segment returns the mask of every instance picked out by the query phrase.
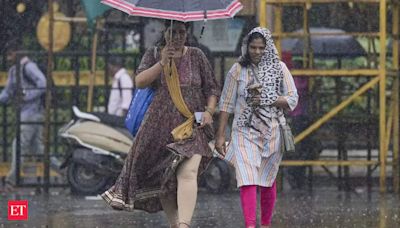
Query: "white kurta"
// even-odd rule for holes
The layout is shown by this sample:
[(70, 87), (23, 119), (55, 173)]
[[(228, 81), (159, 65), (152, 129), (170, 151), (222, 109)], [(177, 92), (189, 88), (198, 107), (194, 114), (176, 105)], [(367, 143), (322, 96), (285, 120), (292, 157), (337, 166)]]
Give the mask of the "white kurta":
[(108, 105), (108, 114), (120, 116), (123, 116), (123, 110), (128, 110), (132, 99), (133, 81), (126, 69), (122, 68), (114, 75)]

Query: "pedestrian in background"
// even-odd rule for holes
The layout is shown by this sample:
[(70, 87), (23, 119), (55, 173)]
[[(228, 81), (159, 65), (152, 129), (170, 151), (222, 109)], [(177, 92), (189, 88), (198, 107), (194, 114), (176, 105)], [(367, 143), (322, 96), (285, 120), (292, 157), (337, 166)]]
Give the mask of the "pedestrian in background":
[[(20, 136), (21, 164), (26, 160), (25, 157), (30, 156), (40, 156), (44, 154), (43, 135), (44, 107), (44, 101), (43, 96), (46, 91), (46, 77), (35, 62), (34, 62), (27, 56), (22, 57), (19, 64), (17, 64), (17, 52), (22, 44), (12, 40), (6, 47), (7, 61), (11, 66), (8, 72), (8, 77), (6, 85), (0, 94), (0, 104), (6, 104), (15, 100), (18, 88), (17, 81), (17, 77), (20, 76), (21, 87), (23, 96), (22, 98), (20, 118), (21, 122), (20, 129)], [(11, 168), (6, 178), (7, 184), (14, 186), (16, 182), (16, 145), (17, 141), (16, 138), (13, 140), (12, 153)], [(20, 67), (18, 76), (17, 74), (17, 67)]]
[(123, 66), (123, 59), (120, 57), (112, 56), (108, 61), (108, 67), (110, 74), (112, 77), (112, 84), (108, 104), (108, 114), (120, 116), (125, 117), (129, 108), (132, 99), (133, 89), (133, 82), (131, 77)]

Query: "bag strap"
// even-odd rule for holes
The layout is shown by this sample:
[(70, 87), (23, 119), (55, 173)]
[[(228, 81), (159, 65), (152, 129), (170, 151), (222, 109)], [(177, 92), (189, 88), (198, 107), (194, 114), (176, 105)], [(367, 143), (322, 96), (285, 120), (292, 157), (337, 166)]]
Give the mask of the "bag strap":
[(239, 78), (241, 73), (242, 67), (240, 63), (237, 63), (237, 77)]
[(120, 95), (120, 98), (122, 98), (122, 91), (121, 80), (122, 79), (118, 78), (118, 87)]
[(171, 64), (166, 64), (163, 68), (164, 76), (166, 80), (169, 93), (175, 106), (182, 115), (188, 118), (185, 122), (177, 127), (171, 132), (175, 140), (178, 141), (189, 138), (191, 137), (193, 132), (194, 116), (192, 112), (190, 111), (183, 98), (182, 94), (179, 79), (179, 75), (176, 66), (175, 62), (171, 59)]
[(23, 79), (31, 85), (36, 87), (37, 85), (35, 81), (30, 77), (29, 76), (27, 73), (26, 68), (27, 64), (30, 63), (29, 61), (25, 63), (22, 66), (22, 73)]
[[(172, 59), (171, 69), (168, 63), (165, 67), (164, 65), (164, 76), (166, 79), (167, 84), (169, 92), (175, 106), (179, 111), (179, 112), (187, 118), (189, 118), (193, 115), (190, 111), (185, 102), (181, 91), (179, 79), (179, 75), (174, 61)], [(171, 76), (168, 75), (171, 74)]]

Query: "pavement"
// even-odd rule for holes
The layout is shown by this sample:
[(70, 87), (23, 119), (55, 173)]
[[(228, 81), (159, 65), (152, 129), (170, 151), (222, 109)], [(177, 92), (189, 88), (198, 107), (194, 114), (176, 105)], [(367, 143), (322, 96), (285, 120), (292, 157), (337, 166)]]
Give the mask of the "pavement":
[[(88, 197), (71, 195), (68, 189), (51, 189), (50, 195), (46, 196), (31, 188), (19, 188), (9, 192), (0, 192), (0, 228), (7, 227), (26, 227), (33, 228), (37, 227), (66, 228), (109, 228), (125, 227), (140, 228), (168, 228), (165, 216), (162, 212), (151, 214), (142, 211), (130, 212), (115, 211), (106, 205), (98, 196)], [(336, 187), (318, 187), (311, 191), (286, 189), (279, 193), (272, 224), (272, 228), (292, 228), (296, 227), (303, 228), (334, 228), (360, 227), (395, 228), (400, 227), (400, 197), (396, 194), (379, 194), (377, 188), (373, 188), (371, 192), (361, 189), (350, 192), (339, 191)], [(196, 228), (239, 228), (244, 227), (241, 211), (238, 190), (233, 190), (220, 194), (212, 194), (201, 188), (199, 195), (192, 224)], [(9, 200), (28, 200), (29, 204), (28, 209), (29, 216), (27, 221), (9, 221), (7, 217), (7, 204)]]

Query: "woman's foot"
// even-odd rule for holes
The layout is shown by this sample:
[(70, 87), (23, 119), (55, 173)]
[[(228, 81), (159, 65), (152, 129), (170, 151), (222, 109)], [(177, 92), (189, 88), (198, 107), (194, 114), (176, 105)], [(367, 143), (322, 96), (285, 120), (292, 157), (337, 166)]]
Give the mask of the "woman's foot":
[(190, 225), (186, 223), (182, 222), (180, 222), (178, 226), (178, 228), (190, 228)]

